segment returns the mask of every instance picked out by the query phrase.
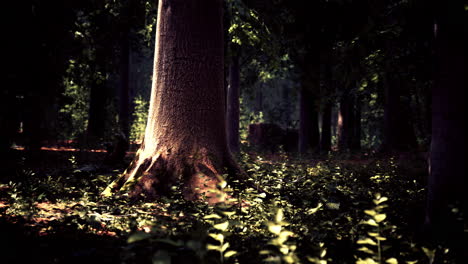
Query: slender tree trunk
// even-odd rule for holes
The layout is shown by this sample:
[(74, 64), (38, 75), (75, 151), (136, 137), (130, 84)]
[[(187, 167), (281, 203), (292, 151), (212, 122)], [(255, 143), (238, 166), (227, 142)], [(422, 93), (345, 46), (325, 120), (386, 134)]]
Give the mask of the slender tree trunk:
[(346, 151), (351, 149), (351, 143), (353, 135), (353, 104), (350, 95), (346, 94), (341, 97), (338, 115), (338, 149), (341, 151)]
[(406, 151), (415, 148), (417, 144), (414, 129), (410, 120), (410, 109), (409, 105), (403, 103), (400, 99), (403, 82), (395, 73), (394, 76), (385, 78), (384, 83), (385, 94), (384, 113), (384, 135), (381, 150), (386, 152), (399, 151)]
[(346, 149), (346, 136), (345, 126), (344, 122), (346, 118), (346, 105), (345, 107), (346, 101), (342, 98), (341, 97), (337, 111), (337, 123), (336, 130), (337, 144), (338, 150), (342, 151)]
[(303, 85), (300, 92), (300, 103), (299, 132), (298, 149), (300, 153), (306, 153), (311, 150), (316, 150), (319, 145), (320, 137), (318, 123), (318, 112), (316, 108), (315, 102), (312, 90), (310, 87)]
[(127, 33), (122, 37), (121, 44), (121, 52), (120, 71), (121, 77), (120, 77), (119, 106), (119, 124), (121, 131), (125, 137), (125, 138), (129, 139), (130, 127), (129, 121), (130, 113), (130, 53), (129, 34)]
[(238, 168), (233, 160), (229, 151), (226, 135), (225, 97), (223, 83), (223, 39), (222, 0), (159, 0), (153, 84), (147, 126), (143, 143), (135, 159), (125, 173), (107, 188), (103, 195), (119, 190), (128, 193), (132, 197), (137, 198), (141, 195), (148, 199), (167, 194), (173, 185), (180, 183), (186, 199), (197, 199), (207, 193), (209, 201), (215, 202), (217, 198), (207, 192), (211, 189), (216, 189), (216, 185), (221, 180), (217, 177), (225, 172), (232, 174), (238, 173)]
[(130, 56), (129, 29), (127, 28), (121, 38), (120, 45), (120, 84), (118, 87), (119, 97), (118, 97), (119, 129), (118, 133), (113, 136), (113, 142), (111, 151), (108, 152), (105, 161), (106, 163), (115, 164), (123, 163), (127, 150), (129, 149), (130, 123)]
[(331, 149), (331, 144), (332, 124), (332, 103), (330, 102), (326, 102), (323, 112), (322, 119), (322, 123), (321, 142), (321, 146), (320, 148), (322, 152), (329, 152)]
[(240, 151), (239, 134), (240, 105), (239, 103), (240, 87), (240, 75), (239, 58), (237, 55), (232, 57), (232, 61), (230, 67), (229, 82), (227, 100), (227, 131), (228, 141), (231, 152), (236, 152), (236, 153)]
[(462, 13), (463, 5), (458, 6), (451, 11), (461, 11), (448, 14), (448, 7), (453, 3), (439, 1), (437, 22), (436, 41), (436, 78), (432, 93), (432, 137), (430, 157), (427, 206), (425, 224), (439, 239), (444, 237), (450, 241), (457, 241), (456, 246), (461, 247), (459, 252), (460, 263), (466, 263), (461, 260), (463, 255), (466, 262), (466, 244), (462, 243), (463, 227), (462, 222), (457, 225), (450, 207), (467, 210), (467, 204), (466, 180), (467, 176), (466, 165), (466, 90), (468, 86), (467, 78), (468, 74), (467, 66), (468, 58), (466, 49), (468, 45), (466, 38), (461, 40), (459, 35), (468, 33), (467, 26), (460, 23), (466, 15)]
[(263, 87), (264, 85), (262, 81), (258, 87), (257, 87), (255, 95), (255, 109), (257, 113), (259, 113), (263, 111)]
[(95, 144), (104, 137), (105, 124), (106, 114), (105, 104), (106, 100), (106, 93), (105, 84), (100, 81), (95, 81), (91, 86), (90, 95), (89, 110), (88, 125), (86, 133), (86, 143), (91, 145)]
[(350, 143), (350, 149), (354, 151), (357, 151), (361, 149), (361, 101), (359, 97), (358, 96), (355, 100), (354, 107), (355, 108), (350, 111), (353, 111), (353, 117), (351, 129), (352, 129), (352, 135)]
[(345, 93), (340, 100), (340, 104), (338, 114), (337, 134), (338, 148), (341, 151), (356, 151), (360, 149), (361, 129), (361, 114), (360, 101), (356, 98), (348, 93)]

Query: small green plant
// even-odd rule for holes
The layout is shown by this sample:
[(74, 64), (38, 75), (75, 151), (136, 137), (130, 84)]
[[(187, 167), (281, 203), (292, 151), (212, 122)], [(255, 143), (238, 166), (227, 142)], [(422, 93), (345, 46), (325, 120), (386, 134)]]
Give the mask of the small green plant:
[(383, 213), (383, 209), (387, 207), (385, 203), (389, 198), (381, 196), (378, 192), (373, 200), (374, 208), (364, 211), (369, 217), (366, 221), (361, 222), (371, 228), (367, 231), (367, 235), (361, 238), (356, 243), (361, 246), (358, 250), (370, 256), (364, 259), (359, 258), (356, 262), (356, 264), (381, 264), (385, 263), (392, 264), (396, 264), (398, 263), (397, 259), (393, 258), (384, 259), (382, 252), (382, 241), (388, 240), (383, 234), (383, 230), (390, 228), (384, 221), (387, 217), (385, 213)]
[(219, 253), (219, 263), (225, 263), (225, 260), (234, 256), (238, 253), (233, 250), (228, 250), (230, 246), (229, 242), (225, 242), (226, 232), (230, 224), (230, 217), (236, 213), (234, 209), (234, 205), (229, 205), (228, 202), (235, 202), (237, 199), (228, 199), (225, 203), (224, 201), (230, 188), (226, 188), (227, 184), (223, 177), (219, 177), (220, 181), (217, 186), (217, 190), (212, 191), (224, 202), (217, 203), (214, 209), (214, 213), (209, 215), (204, 216), (204, 218), (211, 226), (208, 230), (208, 235), (214, 242), (207, 242), (206, 249), (209, 251), (215, 251)]
[(260, 254), (267, 256), (264, 260), (265, 263), (279, 263), (301, 263), (296, 253), (297, 245), (294, 243), (287, 243), (289, 238), (295, 236), (295, 234), (284, 227), (290, 224), (284, 220), (284, 215), (283, 210), (280, 208), (276, 210), (274, 221), (268, 221), (266, 224), (270, 233), (276, 236), (268, 241), (268, 249), (260, 251)]
[(314, 258), (309, 256), (308, 255), (307, 260), (312, 263), (319, 264), (327, 264), (327, 259), (325, 258), (327, 253), (327, 248), (325, 248), (325, 245), (322, 241), (319, 245), (320, 250), (319, 257), (314, 257)]

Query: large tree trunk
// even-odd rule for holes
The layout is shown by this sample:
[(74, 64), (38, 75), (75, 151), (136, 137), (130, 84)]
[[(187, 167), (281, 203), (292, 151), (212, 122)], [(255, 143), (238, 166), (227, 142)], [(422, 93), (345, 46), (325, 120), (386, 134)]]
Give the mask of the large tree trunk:
[(180, 183), (186, 199), (198, 199), (205, 193), (210, 201), (215, 202), (217, 198), (208, 192), (216, 187), (220, 180), (218, 176), (223, 173), (236, 173), (238, 168), (233, 160), (229, 151), (226, 136), (225, 100), (223, 82), (223, 61), (222, 0), (159, 0), (153, 83), (147, 126), (143, 143), (134, 161), (122, 176), (107, 188), (105, 195), (117, 190), (129, 193), (131, 197), (137, 198), (141, 195), (147, 199), (153, 199), (170, 191), (170, 187)]
[(236, 153), (240, 151), (239, 134), (240, 105), (239, 103), (240, 85), (240, 74), (239, 57), (236, 55), (232, 57), (232, 61), (230, 66), (229, 81), (228, 91), (227, 98), (227, 131), (228, 141), (231, 152), (236, 152)]
[(437, 9), (439, 15), (437, 19), (436, 48), (437, 61), (436, 66), (436, 78), (432, 93), (432, 142), (431, 142), (427, 206), (425, 224), (439, 238), (444, 235), (448, 240), (457, 241), (457, 246), (462, 247), (460, 256), (466, 253), (466, 246), (462, 242), (461, 237), (453, 237), (452, 229), (458, 235), (463, 235), (463, 224), (455, 226), (451, 206), (467, 210), (466, 161), (466, 90), (468, 86), (467, 78), (468, 74), (467, 67), (468, 58), (466, 48), (468, 44), (466, 39), (460, 39), (460, 35), (468, 32), (467, 27), (460, 24), (464, 15), (462, 6), (453, 9), (461, 12), (457, 14), (447, 14), (449, 2), (444, 2)]

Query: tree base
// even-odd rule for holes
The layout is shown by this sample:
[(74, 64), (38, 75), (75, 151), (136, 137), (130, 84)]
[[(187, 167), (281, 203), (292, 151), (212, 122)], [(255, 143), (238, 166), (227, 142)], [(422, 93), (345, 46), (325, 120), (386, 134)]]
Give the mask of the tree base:
[(153, 200), (162, 196), (166, 196), (172, 192), (174, 187), (180, 187), (184, 198), (188, 200), (205, 200), (209, 203), (213, 203), (222, 202), (225, 198), (225, 194), (220, 193), (218, 186), (224, 181), (222, 175), (227, 174), (231, 176), (237, 177), (243, 174), (237, 165), (229, 155), (223, 155), (223, 159), (219, 161), (207, 154), (192, 155), (189, 157), (179, 155), (161, 154), (143, 155), (144, 151), (139, 150), (135, 159), (130, 166), (121, 176), (108, 186), (102, 194), (104, 196), (111, 196), (116, 193), (122, 193), (126, 194), (133, 199)]

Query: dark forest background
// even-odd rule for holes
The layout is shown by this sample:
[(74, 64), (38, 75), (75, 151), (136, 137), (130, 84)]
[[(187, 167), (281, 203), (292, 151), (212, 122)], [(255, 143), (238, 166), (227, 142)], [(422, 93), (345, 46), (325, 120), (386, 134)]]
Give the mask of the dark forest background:
[[(2, 25), (2, 81), (0, 99), (0, 241), (0, 262), (78, 263), (83, 261), (107, 263), (310, 263), (467, 263), (466, 183), (465, 124), (467, 77), (468, 3), (464, 1), (378, 0), (330, 0), (310, 1), (288, 0), (224, 0), (224, 74), (227, 108), (234, 107), (239, 115), (227, 115), (229, 146), (243, 170), (247, 172), (253, 183), (273, 195), (273, 199), (248, 187), (231, 187), (251, 206), (197, 204), (177, 196), (165, 197), (153, 203), (130, 202), (121, 197), (103, 198), (98, 196), (110, 182), (127, 168), (141, 143), (147, 122), (152, 79), (158, 2), (143, 0), (31, 0), (3, 2), (0, 14)], [(238, 107), (226, 94), (233, 86), (238, 92)], [(433, 224), (426, 216), (436, 214)]]

